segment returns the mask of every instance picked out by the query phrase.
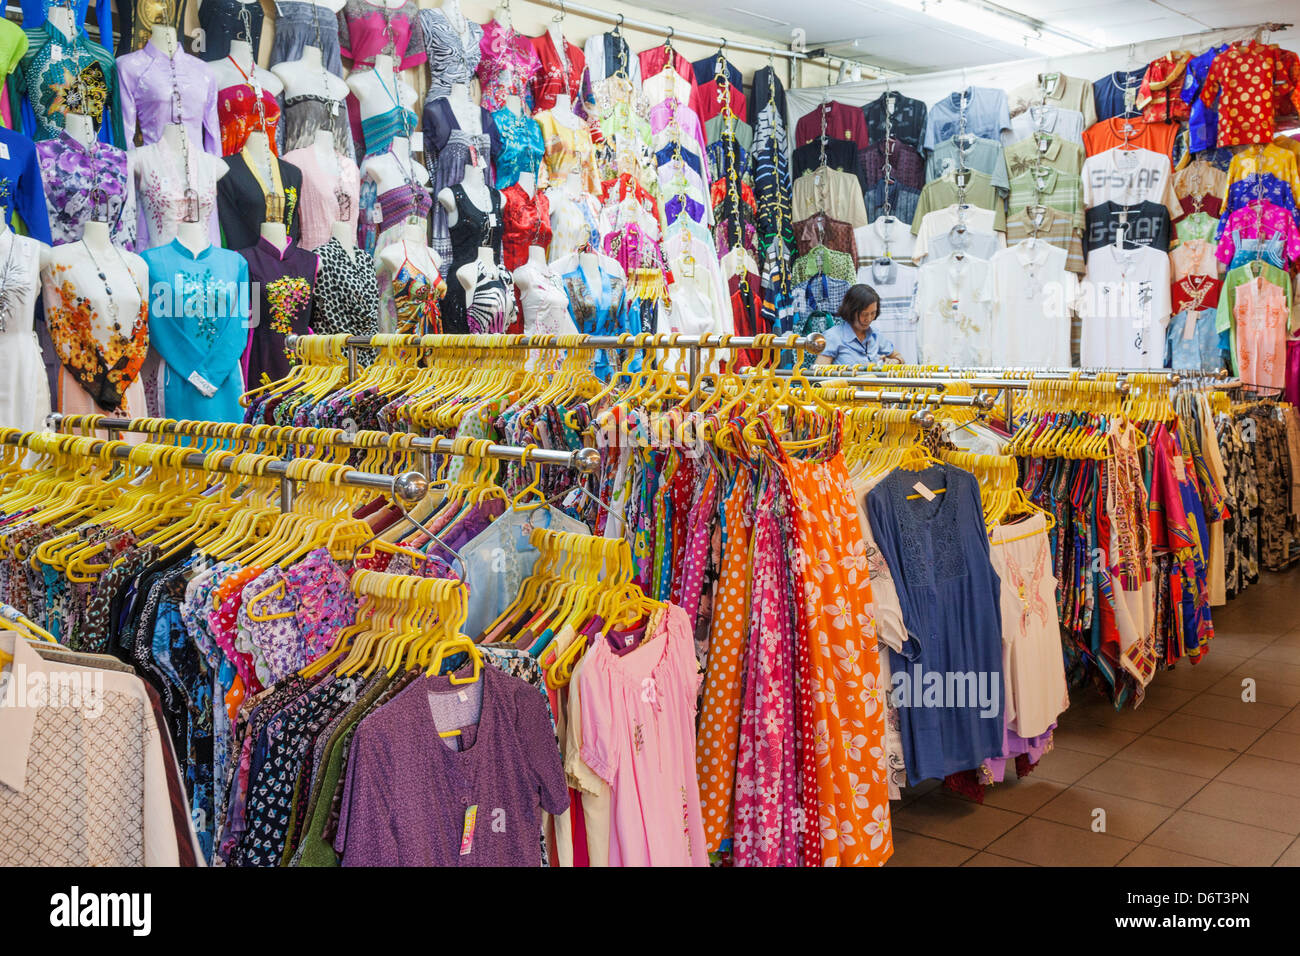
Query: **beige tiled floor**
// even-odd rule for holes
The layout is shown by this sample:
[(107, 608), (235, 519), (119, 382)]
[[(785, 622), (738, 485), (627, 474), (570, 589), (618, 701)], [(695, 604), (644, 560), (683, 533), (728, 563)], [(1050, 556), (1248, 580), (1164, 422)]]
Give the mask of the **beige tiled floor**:
[[(894, 853), (890, 866), (1013, 866), (1036, 865), (1109, 866), (1300, 866), (1300, 570), (1264, 575), (1259, 583), (1215, 613), (1216, 639), (1203, 663), (1158, 673), (1140, 709), (1117, 712), (1097, 694), (1079, 691), (1060, 721), (1053, 749), (1030, 776), (987, 789), (983, 805), (943, 790), (934, 780), (907, 790), (893, 808)], [(1244, 679), (1255, 681), (1255, 702), (1242, 701)], [(1104, 811), (1104, 830), (1097, 828), (1098, 810)]]

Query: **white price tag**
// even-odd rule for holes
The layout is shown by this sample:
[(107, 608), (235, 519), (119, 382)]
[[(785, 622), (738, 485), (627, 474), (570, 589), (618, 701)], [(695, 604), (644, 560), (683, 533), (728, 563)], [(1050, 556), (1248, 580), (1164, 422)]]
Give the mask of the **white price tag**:
[(922, 497), (928, 501), (932, 501), (935, 500), (936, 496), (932, 491), (921, 482), (917, 481), (913, 486), (914, 490), (919, 493)]
[(10, 156), (9, 150), (7, 144), (4, 143), (0, 143), (0, 159), (8, 160)]

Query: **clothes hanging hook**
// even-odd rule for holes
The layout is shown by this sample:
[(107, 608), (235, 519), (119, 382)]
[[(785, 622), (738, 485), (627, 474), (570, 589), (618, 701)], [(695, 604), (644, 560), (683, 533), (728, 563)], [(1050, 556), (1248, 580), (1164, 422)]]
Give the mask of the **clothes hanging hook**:
[(552, 22), (561, 22), (567, 17), (567, 11), (565, 5), (564, 0), (558, 0), (559, 4), (559, 12), (552, 18)]

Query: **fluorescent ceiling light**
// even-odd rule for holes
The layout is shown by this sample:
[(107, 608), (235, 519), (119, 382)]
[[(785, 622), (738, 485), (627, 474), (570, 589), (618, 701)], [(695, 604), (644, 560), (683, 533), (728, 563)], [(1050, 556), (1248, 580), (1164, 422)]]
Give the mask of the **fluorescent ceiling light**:
[(1048, 55), (1059, 55), (1089, 51), (1101, 47), (1085, 39), (1035, 23), (976, 0), (885, 0), (888, 4), (935, 19), (1008, 45), (1021, 46), (1036, 53)]
[(781, 26), (791, 26), (789, 22), (749, 10), (733, 7), (728, 7), (727, 9), (740, 14)]

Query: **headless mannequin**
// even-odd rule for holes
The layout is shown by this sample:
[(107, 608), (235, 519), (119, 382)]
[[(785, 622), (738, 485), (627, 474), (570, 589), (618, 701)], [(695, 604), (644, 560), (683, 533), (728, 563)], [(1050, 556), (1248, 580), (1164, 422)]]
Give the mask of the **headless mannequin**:
[(275, 220), (269, 220), (262, 223), (260, 230), (261, 236), (269, 241), (282, 254), (290, 242), (287, 233), (287, 229), (283, 221)]
[(268, 135), (258, 128), (249, 133), (245, 146), (248, 161), (252, 170), (261, 180), (265, 188), (272, 189), (277, 179), (274, 170), (276, 166), (276, 159), (271, 150)]
[(255, 83), (274, 96), (278, 96), (285, 90), (282, 81), (273, 73), (256, 66), (251, 45), (247, 40), (234, 39), (230, 41), (230, 53), (227, 58), (207, 64), (217, 80), (219, 90), (237, 86), (250, 86)]
[(539, 274), (547, 274), (549, 270), (545, 248), (538, 246), (529, 246), (526, 264), (514, 271), (513, 276), (516, 285), (522, 293), (530, 290), (534, 284), (533, 279)]
[(322, 169), (327, 170), (333, 169), (340, 163), (334, 147), (334, 136), (329, 130), (320, 129), (315, 132), (312, 147), (314, 157)]
[(151, 28), (151, 43), (169, 58), (175, 58), (178, 47), (177, 30), (168, 24), (154, 24)]
[(467, 84), (461, 83), (453, 83), (447, 98), (448, 104), (461, 130), (470, 135), (480, 134), (482, 130), (481, 106), (470, 98)]
[(487, 268), (495, 270), (495, 260), (493, 250), (489, 247), (479, 247), (475, 261), (468, 263), (457, 270), (456, 276), (465, 292), (467, 301), (472, 300), (473, 291), (477, 283), (480, 263)]
[(418, 221), (414, 224), (407, 222), (410, 232), (401, 239), (385, 246), (376, 258), (376, 272), (392, 277), (399, 271), (404, 263), (408, 263), (415, 269), (429, 276), (440, 274), (441, 260), (437, 253), (424, 243), (424, 228)]
[(391, 111), (398, 104), (409, 109), (413, 107), (419, 95), (409, 84), (398, 80), (393, 57), (387, 54), (378, 54), (375, 58), (374, 69), (354, 71), (347, 78), (347, 86), (357, 98), (360, 115), (364, 120)]
[(351, 259), (355, 260), (356, 244), (356, 229), (350, 222), (336, 221), (331, 228), (331, 235), (339, 244)]
[(90, 117), (83, 114), (69, 112), (64, 115), (64, 131), (73, 139), (86, 148), (92, 148), (96, 140), (96, 133), (94, 123)]
[(498, 7), (493, 14), (493, 18), (499, 25), (507, 28), (513, 30), (511, 18), (508, 8), (504, 7)]
[[(185, 159), (187, 150), (192, 162), (202, 152), (189, 136), (185, 127), (179, 124), (170, 123), (163, 130), (159, 143), (168, 152), (173, 171), (181, 178), (182, 188), (197, 190), (198, 185), (190, 179), (192, 172)], [(184, 217), (177, 225), (177, 235), (183, 245), (196, 252), (219, 240), (215, 209), (206, 225), (199, 217), (197, 206), (193, 211), (195, 220), (191, 221)], [(224, 160), (215, 165), (206, 160), (215, 169), (215, 178), (219, 180), (228, 170)], [(138, 154), (132, 153), (132, 163)]]
[(390, 190), (407, 184), (409, 177), (417, 186), (428, 187), (429, 174), (422, 164), (415, 161), (411, 154), (410, 140), (405, 137), (394, 137), (387, 153), (372, 157), (365, 162), (366, 177), (375, 181), (378, 194), (382, 195)]
[(78, 29), (73, 11), (68, 7), (51, 5), (48, 11), (47, 18), (50, 25), (64, 35), (69, 41), (77, 35)]
[[(492, 203), (492, 196), (486, 182), (483, 170), (480, 166), (466, 165), (464, 176), (460, 184), (464, 190), (469, 201), (480, 210), (491, 213)], [(453, 190), (449, 187), (440, 191), (437, 196), (438, 203), (447, 211), (448, 226), (454, 226), (458, 218), (455, 197)], [(505, 211), (506, 197), (500, 194), (498, 200), (502, 211)]]
[(519, 174), (518, 179), (518, 184), (531, 201), (536, 195), (536, 178), (534, 174), (530, 172), (524, 171)]
[(286, 98), (308, 95), (324, 97), (342, 104), (349, 92), (348, 84), (324, 67), (322, 51), (317, 47), (309, 45), (303, 47), (301, 58), (297, 60), (281, 62), (271, 68), (271, 72), (282, 81)]
[(555, 99), (555, 103), (549, 111), (559, 124), (571, 129), (577, 129), (585, 125), (583, 120), (573, 112), (570, 97), (564, 93), (557, 93)]

